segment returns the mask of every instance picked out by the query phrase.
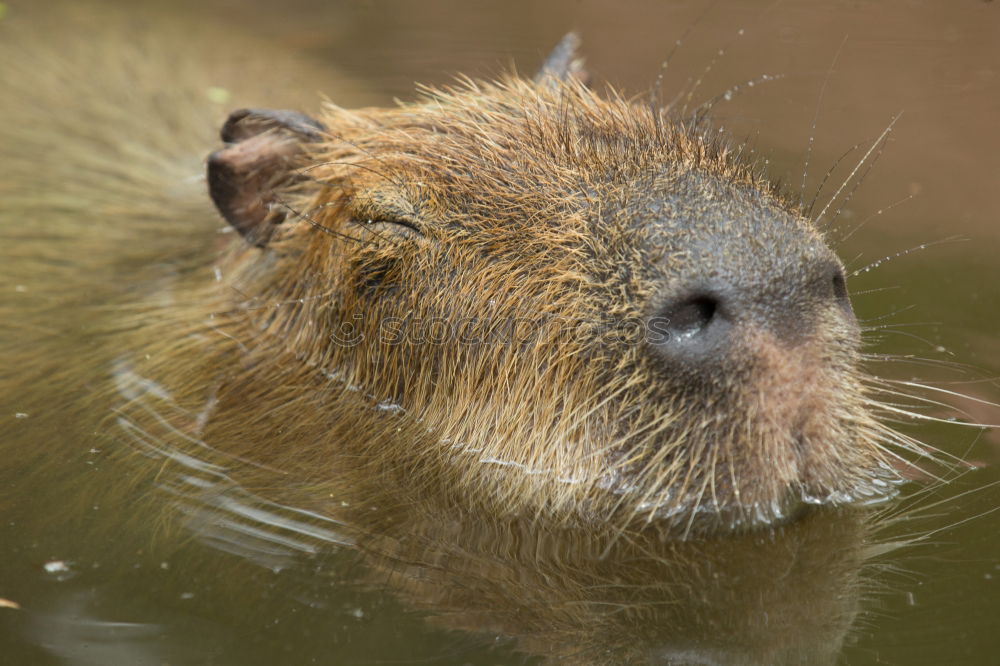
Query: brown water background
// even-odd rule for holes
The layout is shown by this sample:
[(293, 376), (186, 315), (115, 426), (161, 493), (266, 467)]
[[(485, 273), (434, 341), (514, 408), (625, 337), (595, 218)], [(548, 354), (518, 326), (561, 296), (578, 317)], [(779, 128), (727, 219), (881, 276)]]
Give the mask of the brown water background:
[[(873, 351), (938, 361), (878, 364), (877, 373), (932, 381), (975, 398), (956, 400), (973, 421), (999, 423), (1000, 409), (983, 403), (1000, 401), (1000, 334), (1000, 3), (966, 0), (715, 2), (656, 1), (368, 2), (184, 0), (168, 5), (175, 11), (299, 51), (363, 82), (370, 90), (364, 99), (342, 99), (336, 90), (321, 91), (343, 106), (412, 98), (414, 83), (447, 84), (456, 72), (488, 77), (508, 67), (529, 73), (567, 30), (580, 32), (588, 65), (595, 78), (637, 95), (649, 89), (662, 70), (665, 99), (698, 80), (693, 100), (704, 101), (751, 80), (731, 100), (718, 103), (713, 116), (726, 131), (753, 142), (774, 177), (799, 188), (807, 148), (812, 145), (804, 191), (810, 198), (827, 171), (854, 143), (863, 145), (835, 171), (824, 192), (831, 194), (849, 174), (858, 157), (895, 119), (889, 140), (876, 165), (841, 212), (831, 239), (850, 236), (837, 248), (855, 276), (849, 281), (859, 318), (886, 329), (871, 338)], [(983, 464), (943, 491), (932, 538), (882, 581), (885, 589), (867, 610), (842, 659), (846, 664), (1000, 664), (1000, 490), (1000, 436), (995, 432), (943, 427), (919, 430), (931, 443)], [(173, 663), (368, 663), (371, 654), (391, 655), (391, 663), (480, 664), (526, 663), (512, 652), (470, 648), (453, 636), (428, 630), (389, 599), (350, 599), (345, 593), (329, 630), (282, 633), (284, 645), (201, 623), (175, 609), (155, 609), (170, 626), (188, 627), (185, 651), (167, 650)], [(0, 663), (130, 663), (122, 651), (35, 652), (0, 633)], [(294, 625), (314, 609), (275, 602), (268, 596), (260, 600), (286, 610), (274, 623)], [(0, 543), (0, 557), (9, 562), (27, 557), (25, 549)], [(138, 638), (122, 626), (122, 646)], [(18, 2), (8, 2), (7, 13), (17, 12)], [(85, 533), (62, 538), (85, 540)]]

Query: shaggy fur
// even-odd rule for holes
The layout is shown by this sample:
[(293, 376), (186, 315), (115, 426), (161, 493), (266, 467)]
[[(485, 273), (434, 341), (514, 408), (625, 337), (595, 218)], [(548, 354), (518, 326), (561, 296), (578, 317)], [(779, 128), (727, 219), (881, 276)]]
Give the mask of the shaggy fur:
[[(4, 85), (19, 91), (2, 111), (3, 187), (4, 371), (0, 386), (9, 413), (30, 411), (34, 419), (83, 403), (65, 391), (87, 383), (82, 432), (93, 430), (208, 475), (219, 473), (258, 497), (333, 517), (373, 507), (424, 506), (486, 516), (627, 527), (654, 522), (680, 533), (761, 525), (788, 518), (804, 504), (839, 504), (870, 500), (889, 491), (892, 433), (873, 418), (859, 365), (857, 326), (838, 300), (812, 290), (815, 266), (838, 265), (815, 226), (709, 127), (609, 92), (595, 92), (578, 81), (467, 81), (394, 108), (350, 111), (328, 102), (317, 116), (327, 130), (281, 166), (271, 206), (287, 213), (263, 248), (223, 233), (198, 176), (200, 160), (219, 145), (205, 136), (212, 109), (185, 68), (143, 66), (143, 79), (158, 81), (156, 96), (128, 89), (138, 80), (124, 66), (104, 68), (101, 95), (77, 89), (72, 75), (42, 90), (31, 71), (4, 67)], [(726, 351), (694, 367), (666, 359), (645, 336), (665, 301), (708, 273), (755, 291), (753, 301)]]

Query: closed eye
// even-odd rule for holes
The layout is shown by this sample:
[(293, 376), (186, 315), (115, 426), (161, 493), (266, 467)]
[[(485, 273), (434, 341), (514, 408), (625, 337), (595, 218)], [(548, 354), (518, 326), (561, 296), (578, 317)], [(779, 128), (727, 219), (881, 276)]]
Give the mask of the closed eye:
[(390, 218), (368, 218), (358, 223), (362, 227), (371, 231), (379, 236), (383, 236), (387, 234), (393, 234), (411, 239), (419, 238), (423, 238), (424, 234), (417, 224), (410, 220), (394, 217)]

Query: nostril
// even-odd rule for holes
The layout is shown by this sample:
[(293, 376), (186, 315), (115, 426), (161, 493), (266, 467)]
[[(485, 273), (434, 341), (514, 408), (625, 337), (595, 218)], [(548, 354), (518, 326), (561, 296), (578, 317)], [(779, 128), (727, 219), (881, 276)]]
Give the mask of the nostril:
[(834, 297), (840, 300), (848, 300), (848, 294), (846, 284), (846, 280), (842, 270), (838, 268), (834, 273), (832, 280)]
[(695, 369), (728, 356), (728, 347), (732, 342), (731, 299), (726, 298), (727, 285), (719, 285), (716, 289), (688, 292), (660, 305), (657, 315), (648, 322), (654, 335), (648, 338), (659, 357), (676, 369)]
[(709, 326), (716, 315), (718, 304), (717, 300), (708, 296), (695, 296), (673, 305), (665, 309), (662, 314), (669, 335), (672, 340), (677, 341), (693, 338)]
[(845, 275), (842, 269), (838, 267), (834, 271), (831, 280), (834, 299), (847, 317), (853, 321), (854, 315), (852, 304), (851, 304), (847, 288)]

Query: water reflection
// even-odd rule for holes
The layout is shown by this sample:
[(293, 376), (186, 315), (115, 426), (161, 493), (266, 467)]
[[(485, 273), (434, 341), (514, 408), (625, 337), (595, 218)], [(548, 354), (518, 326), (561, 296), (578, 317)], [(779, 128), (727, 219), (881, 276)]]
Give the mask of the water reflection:
[(833, 664), (858, 609), (866, 529), (861, 513), (811, 517), (776, 530), (730, 539), (681, 542), (664, 541), (655, 534), (631, 534), (552, 532), (539, 525), (474, 523), (470, 521), (426, 521), (417, 534), (409, 531), (375, 539), (364, 548), (368, 564), (410, 603), (428, 612), (432, 621), (450, 628), (481, 632), (486, 628), (515, 639), (520, 650), (550, 658), (554, 663), (601, 664)]

